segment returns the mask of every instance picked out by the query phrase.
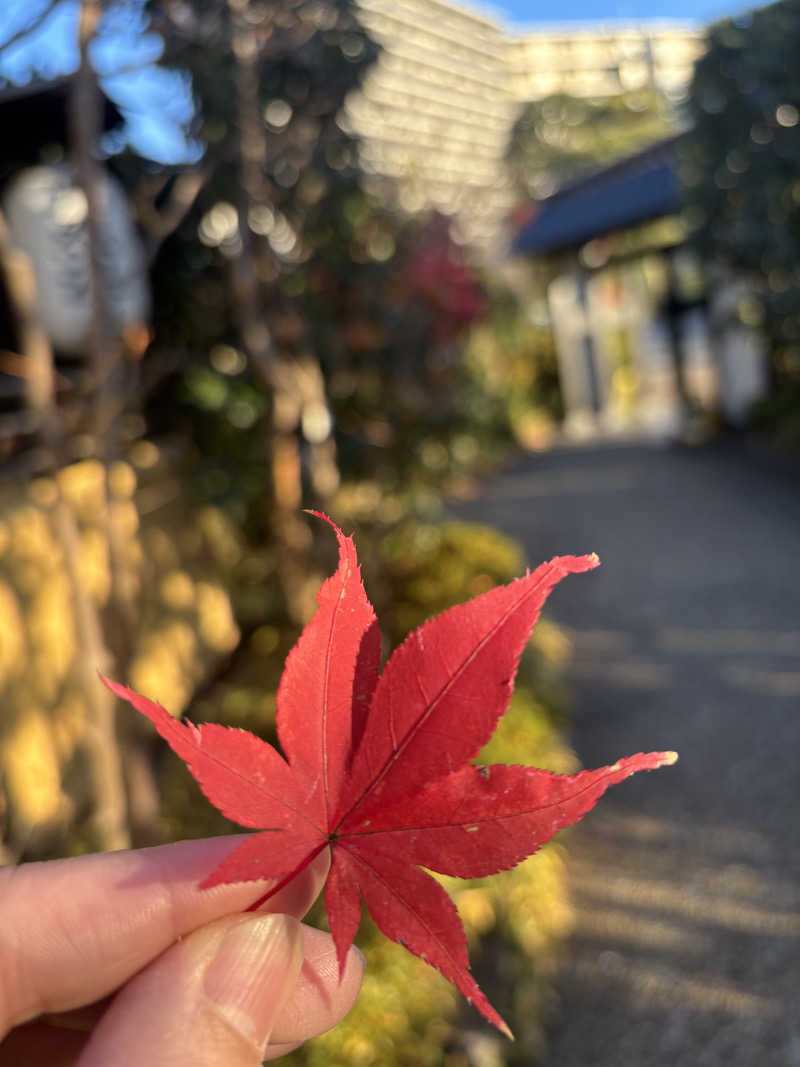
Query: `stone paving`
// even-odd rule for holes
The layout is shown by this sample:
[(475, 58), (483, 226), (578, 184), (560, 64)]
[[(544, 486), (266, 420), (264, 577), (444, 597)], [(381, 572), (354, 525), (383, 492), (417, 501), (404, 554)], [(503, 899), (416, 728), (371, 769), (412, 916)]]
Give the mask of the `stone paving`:
[(603, 565), (596, 573), (568, 578), (551, 597), (549, 616), (569, 628), (576, 654), (571, 669), (572, 743), (585, 766), (596, 766), (640, 750), (677, 748), (682, 759), (675, 767), (637, 777), (614, 789), (569, 837), (569, 865), (577, 922), (558, 980), (559, 1011), (552, 1027), (546, 1067), (800, 1067), (800, 493), (790, 474), (727, 445), (693, 449), (625, 445), (562, 449), (526, 460), (488, 485), (479, 500), (458, 507), (458, 515), (490, 522), (523, 542), (531, 564), (561, 553), (598, 552)]

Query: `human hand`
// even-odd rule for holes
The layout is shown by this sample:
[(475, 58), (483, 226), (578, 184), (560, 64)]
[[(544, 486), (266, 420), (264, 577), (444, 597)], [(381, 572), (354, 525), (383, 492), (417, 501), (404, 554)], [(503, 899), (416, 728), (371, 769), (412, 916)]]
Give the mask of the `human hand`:
[(338, 1023), (353, 1005), (364, 970), (359, 952), (351, 950), (341, 983), (331, 936), (299, 924), (324, 883), (328, 861), (324, 853), (256, 913), (242, 913), (264, 890), (266, 883), (243, 883), (199, 891), (195, 886), (237, 843), (227, 837), (132, 851), (91, 855), (0, 870), (0, 1067), (212, 1067), (251, 1067), (280, 1056)]

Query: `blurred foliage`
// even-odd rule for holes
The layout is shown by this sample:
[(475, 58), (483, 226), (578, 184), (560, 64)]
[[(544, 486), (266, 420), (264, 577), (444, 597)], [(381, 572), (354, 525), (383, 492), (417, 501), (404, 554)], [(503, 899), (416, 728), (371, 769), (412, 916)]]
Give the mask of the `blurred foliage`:
[[(467, 929), (478, 979), (507, 1016), (519, 1040), (512, 1051), (502, 1038), (480, 1031), (480, 1040), (495, 1045), (504, 1063), (527, 1062), (542, 1044), (542, 1019), (555, 947), (571, 923), (559, 844), (547, 847), (514, 870), (491, 879), (467, 881), (441, 878), (453, 896)], [(455, 1067), (470, 1064), (477, 1017), (440, 975), (382, 936), (367, 920), (358, 938), (369, 959), (364, 986), (356, 1008), (342, 1025), (287, 1058), (287, 1062), (310, 1067), (379, 1063), (399, 1067), (446, 1063)], [(434, 524), (408, 518), (390, 530), (376, 528), (369, 539), (358, 535), (359, 553), (368, 565), (367, 588), (377, 608), (388, 650), (431, 615), (519, 575), (523, 569), (518, 545), (487, 527), (457, 522)], [(561, 679), (570, 650), (568, 641), (557, 628), (543, 621), (538, 624), (520, 667), (511, 709), (478, 759), (483, 762), (524, 762), (565, 773), (578, 769), (557, 728), (562, 704)], [(275, 742), (275, 698), (290, 635), (267, 623), (250, 635), (248, 654), (239, 658), (236, 668), (195, 702), (192, 716), (248, 728)], [(198, 836), (233, 828), (208, 804), (200, 799), (184, 765), (169, 754), (165, 760), (164, 816), (170, 836)], [(324, 913), (318, 904), (312, 918), (324, 924)]]
[[(446, 222), (439, 218), (403, 220), (387, 216), (361, 192), (350, 199), (363, 213), (367, 229), (391, 239), (392, 254), (381, 260), (354, 261), (348, 250), (354, 231), (349, 224), (340, 231), (337, 256), (322, 263), (318, 257), (292, 269), (293, 308), (271, 322), (278, 340), (302, 331), (324, 370), (340, 469), (345, 484), (373, 479), (385, 489), (409, 496), (445, 488), (451, 478), (490, 467), (500, 448), (510, 440), (505, 409), (483, 391), (478, 363), (469, 357), (473, 325), (482, 320), (488, 305), (485, 291), (461, 248), (450, 239)], [(230, 331), (226, 341), (202, 341), (197, 353), (150, 405), (153, 428), (186, 429), (201, 459), (194, 469), (198, 493), (228, 508), (241, 521), (247, 521), (263, 507), (264, 437), (270, 420), (265, 390)], [(191, 330), (219, 331), (223, 325), (215, 303), (191, 312)], [(201, 300), (206, 285), (215, 290), (223, 283), (213, 272), (207, 278), (198, 275), (194, 299)], [(484, 349), (484, 363), (492, 359), (487, 334), (475, 347)], [(536, 362), (537, 348), (528, 346), (525, 356)], [(306, 437), (314, 440), (314, 426), (304, 423)], [(536, 398), (536, 377), (530, 381), (530, 396)]]
[(793, 453), (800, 453), (800, 383), (792, 383), (772, 390), (771, 394), (756, 404), (751, 413), (751, 424), (757, 431), (762, 431), (773, 439), (778, 448)]
[(470, 329), (467, 347), (466, 364), (475, 398), (473, 408), (482, 408), (483, 421), (493, 426), (498, 439), (508, 436), (521, 447), (537, 450), (551, 443), (555, 427), (563, 417), (557, 353), (552, 329), (546, 325), (534, 325), (524, 311), (516, 294), (510, 290), (493, 287), (490, 291), (489, 309), (485, 318)]
[(582, 172), (611, 163), (673, 133), (674, 129), (664, 98), (653, 89), (621, 92), (613, 97), (596, 98), (557, 93), (525, 105), (513, 126), (506, 157), (511, 174), (520, 192), (539, 198), (547, 196), (559, 186)]
[[(222, 505), (256, 542), (274, 535), (279, 476), (294, 508), (300, 494), (299, 459), (307, 473), (324, 470), (328, 486), (336, 482), (330, 438), (331, 420), (321, 376), (327, 371), (318, 339), (330, 326), (310, 312), (319, 296), (351, 263), (379, 261), (387, 244), (361, 187), (357, 145), (337, 119), (346, 96), (357, 84), (378, 50), (357, 23), (350, 0), (229, 4), (222, 0), (201, 0), (169, 6), (154, 1), (145, 7), (164, 44), (163, 65), (183, 71), (192, 88), (196, 112), (191, 132), (198, 140), (200, 189), (177, 229), (161, 245), (154, 266), (154, 340), (147, 358), (158, 380), (148, 399), (147, 418), (152, 431), (181, 435), (193, 442), (196, 452), (190, 475), (199, 498)], [(141, 162), (118, 161), (133, 188), (142, 186)], [(274, 446), (279, 434), (286, 445), (284, 466), (265, 477), (267, 463), (279, 463)], [(162, 171), (163, 197), (168, 198), (175, 175)]]
[(707, 31), (707, 50), (696, 66), (687, 109), (693, 127), (683, 142), (682, 177), (695, 246), (710, 261), (747, 282), (752, 294), (737, 303), (733, 313), (744, 326), (760, 328), (770, 349), (774, 391), (785, 395), (763, 407), (762, 418), (797, 422), (796, 403), (800, 387), (800, 189), (800, 76), (796, 59), (800, 48), (800, 3), (796, 0), (781, 1), (716, 23)]
[[(407, 218), (387, 210), (367, 192), (358, 163), (358, 143), (336, 120), (339, 108), (377, 52), (360, 29), (349, 2), (297, 3), (276, 0), (253, 13), (254, 32), (265, 34), (259, 94), (267, 129), (268, 203), (250, 209), (246, 226), (257, 250), (259, 299), (280, 357), (299, 367), (311, 355), (324, 372), (340, 468), (345, 480), (375, 479), (396, 492), (439, 489), (448, 479), (493, 458), (495, 428), (482, 421), (484, 404), (465, 360), (465, 339), (471, 325), (487, 312), (487, 296), (465, 250), (451, 240), (448, 221), (440, 217)], [(148, 359), (168, 370), (148, 404), (152, 430), (186, 433), (198, 449), (194, 477), (200, 496), (224, 506), (260, 538), (269, 531), (263, 489), (264, 443), (273, 415), (258, 368), (251, 366), (236, 320), (230, 277), (231, 263), (242, 252), (236, 155), (238, 134), (228, 8), (219, 0), (180, 6), (180, 19), (152, 3), (153, 25), (165, 40), (164, 64), (182, 66), (191, 77), (197, 104), (196, 134), (204, 142), (202, 165), (209, 168), (203, 189), (181, 226), (163, 246), (155, 266), (155, 340)], [(329, 412), (308, 408), (301, 418), (307, 495), (314, 501), (309, 475), (315, 445), (329, 433)]]
[(435, 216), (413, 220), (395, 220), (394, 253), (382, 263), (352, 268), (342, 272), (310, 309), (311, 321), (327, 324), (318, 349), (329, 372), (328, 387), (343, 478), (347, 481), (368, 479), (379, 482), (388, 491), (412, 496), (446, 488), (451, 477), (479, 468), (481, 451), (491, 449), (490, 441), (481, 439), (480, 399), (474, 396), (464, 352), (470, 326), (485, 314), (486, 294), (463, 249), (450, 238), (447, 220)]

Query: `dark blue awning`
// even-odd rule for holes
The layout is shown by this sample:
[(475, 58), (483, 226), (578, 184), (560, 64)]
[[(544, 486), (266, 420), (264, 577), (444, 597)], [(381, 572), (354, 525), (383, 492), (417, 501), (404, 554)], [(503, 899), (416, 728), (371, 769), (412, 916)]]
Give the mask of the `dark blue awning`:
[(580, 245), (594, 238), (676, 212), (680, 206), (680, 190), (677, 172), (676, 138), (671, 138), (638, 154), (569, 184), (538, 204), (537, 216), (521, 229), (514, 242), (514, 251), (519, 254), (535, 255), (558, 251)]

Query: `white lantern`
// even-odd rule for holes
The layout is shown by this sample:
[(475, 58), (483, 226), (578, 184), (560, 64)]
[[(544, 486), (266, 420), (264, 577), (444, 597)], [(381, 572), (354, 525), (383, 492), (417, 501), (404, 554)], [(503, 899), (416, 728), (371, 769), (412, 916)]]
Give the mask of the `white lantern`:
[[(63, 165), (28, 168), (12, 180), (2, 200), (12, 243), (30, 257), (37, 285), (37, 310), (40, 321), (56, 349), (76, 355), (85, 351), (93, 312), (89, 281), (87, 202), (71, 167)], [(103, 280), (107, 296), (111, 328), (119, 336), (126, 326), (147, 321), (151, 309), (142, 247), (129, 213), (127, 201), (121, 184), (105, 173), (100, 182), (99, 237)]]

